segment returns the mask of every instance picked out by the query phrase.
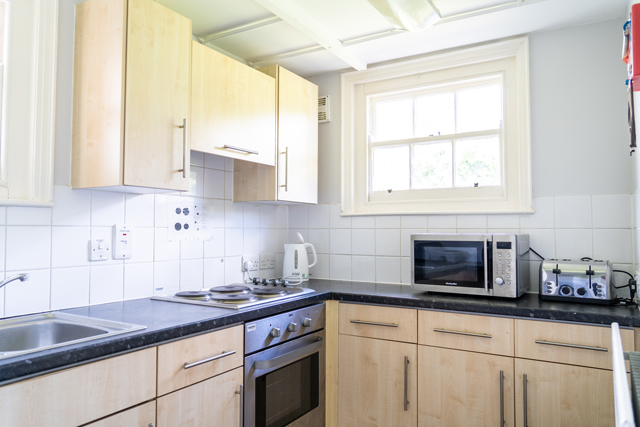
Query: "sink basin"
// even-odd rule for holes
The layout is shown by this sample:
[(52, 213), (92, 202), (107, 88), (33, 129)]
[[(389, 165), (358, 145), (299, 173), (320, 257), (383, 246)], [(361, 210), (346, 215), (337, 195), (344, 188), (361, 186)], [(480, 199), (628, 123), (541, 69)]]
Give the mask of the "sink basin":
[(62, 313), (45, 313), (8, 319), (0, 321), (0, 359), (77, 343), (145, 329), (145, 326), (112, 321)]

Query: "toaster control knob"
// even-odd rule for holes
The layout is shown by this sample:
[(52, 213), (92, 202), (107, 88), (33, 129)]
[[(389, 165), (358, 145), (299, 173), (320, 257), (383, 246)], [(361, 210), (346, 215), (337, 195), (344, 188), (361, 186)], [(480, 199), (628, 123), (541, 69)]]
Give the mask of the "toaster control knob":
[(571, 293), (571, 288), (568, 286), (562, 286), (560, 289), (560, 293), (564, 295), (570, 295)]
[(576, 290), (576, 293), (580, 296), (584, 296), (586, 293), (586, 289), (584, 288), (580, 288)]
[(299, 328), (298, 324), (293, 322), (292, 322), (288, 324), (287, 329), (290, 332), (296, 332)]
[(276, 338), (281, 336), (281, 332), (280, 328), (275, 328), (275, 327), (271, 329), (270, 335), (272, 338)]
[(504, 284), (504, 280), (501, 278), (499, 277), (495, 279), (495, 283), (496, 285), (500, 285)]
[(310, 327), (312, 323), (312, 319), (307, 317), (303, 319), (302, 324), (303, 327)]

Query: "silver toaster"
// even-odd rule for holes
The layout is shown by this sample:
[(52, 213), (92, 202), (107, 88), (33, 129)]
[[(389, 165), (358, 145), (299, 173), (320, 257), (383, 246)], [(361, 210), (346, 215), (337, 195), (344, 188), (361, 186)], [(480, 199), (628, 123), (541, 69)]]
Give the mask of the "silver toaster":
[(591, 260), (586, 261), (562, 259), (550, 259), (542, 262), (540, 270), (539, 298), (545, 300), (555, 300), (601, 304), (613, 304), (615, 297), (615, 290), (612, 284), (612, 268), (609, 261)]

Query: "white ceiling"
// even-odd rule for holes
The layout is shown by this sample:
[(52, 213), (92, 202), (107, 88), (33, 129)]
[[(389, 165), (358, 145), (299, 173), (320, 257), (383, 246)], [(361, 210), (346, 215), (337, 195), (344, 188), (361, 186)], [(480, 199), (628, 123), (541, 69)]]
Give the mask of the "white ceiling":
[[(449, 21), (445, 20), (422, 32), (398, 34), (349, 46), (344, 48), (365, 63), (370, 64), (501, 38), (618, 18), (622, 20), (627, 11), (628, 0), (432, 0), (444, 18), (486, 7), (499, 6), (496, 11)], [(365, 0), (295, 0), (295, 4), (309, 14), (330, 35), (342, 41), (393, 29), (386, 19)], [(253, 0), (155, 0), (193, 20), (193, 34), (200, 37), (275, 16)], [(214, 40), (210, 44), (250, 63), (298, 49), (318, 46), (313, 39), (282, 20), (268, 25)], [(349, 69), (349, 65), (329, 51), (322, 50), (277, 60), (277, 63), (304, 77), (336, 70)], [(499, 9), (500, 5), (519, 3), (518, 7)]]

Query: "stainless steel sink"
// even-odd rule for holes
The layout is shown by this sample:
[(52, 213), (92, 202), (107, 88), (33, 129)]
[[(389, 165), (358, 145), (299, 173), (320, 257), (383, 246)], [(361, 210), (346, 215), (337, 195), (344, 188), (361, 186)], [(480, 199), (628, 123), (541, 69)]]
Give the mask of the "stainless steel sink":
[(145, 329), (146, 326), (125, 323), (62, 313), (45, 313), (2, 320), (0, 320), (0, 359), (77, 343)]

